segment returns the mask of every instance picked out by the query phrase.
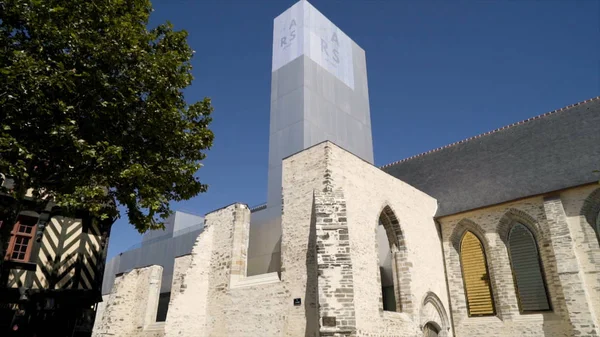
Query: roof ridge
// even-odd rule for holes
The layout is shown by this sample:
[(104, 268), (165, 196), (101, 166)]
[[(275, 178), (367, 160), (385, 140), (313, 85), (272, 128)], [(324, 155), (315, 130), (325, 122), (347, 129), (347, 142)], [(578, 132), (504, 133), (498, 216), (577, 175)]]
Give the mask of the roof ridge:
[(406, 161), (419, 157), (432, 153), (440, 151), (447, 148), (489, 135), (490, 134), (494, 133), (519, 125), (550, 115), (596, 100), (600, 100), (600, 95), (592, 98), (545, 113), (517, 122), (477, 135), (433, 149), (422, 153), (411, 156), (397, 161), (380, 166), (380, 170)]

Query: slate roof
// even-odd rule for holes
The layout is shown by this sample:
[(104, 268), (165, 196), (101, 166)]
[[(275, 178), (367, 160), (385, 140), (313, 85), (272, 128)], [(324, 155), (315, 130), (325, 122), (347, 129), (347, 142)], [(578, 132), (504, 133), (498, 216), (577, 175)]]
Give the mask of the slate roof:
[(541, 115), (492, 131), (381, 167), (382, 170), (400, 179), (437, 199), (439, 206), (436, 216), (444, 216), (508, 201), (590, 183), (600, 179), (599, 174), (593, 171), (600, 169), (600, 96)]

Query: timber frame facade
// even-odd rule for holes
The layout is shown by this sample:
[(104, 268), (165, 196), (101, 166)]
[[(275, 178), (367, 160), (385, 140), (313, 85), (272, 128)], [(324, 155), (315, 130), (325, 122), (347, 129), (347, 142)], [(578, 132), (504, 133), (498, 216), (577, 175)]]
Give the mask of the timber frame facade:
[[(0, 273), (0, 335), (15, 333), (20, 336), (90, 336), (97, 303), (101, 301), (101, 288), (109, 234), (113, 219), (103, 221), (93, 218), (85, 211), (78, 212), (70, 217), (64, 216), (60, 208), (51, 204), (44, 212), (36, 208), (32, 198), (20, 213), (11, 233), (11, 237)], [(19, 220), (22, 216), (36, 224), (24, 230), (30, 234), (28, 239), (22, 240), (27, 247), (23, 248), (15, 239), (15, 235), (24, 234), (19, 228)], [(14, 251), (15, 246), (24, 252)], [(9, 196), (0, 195), (6, 201)]]

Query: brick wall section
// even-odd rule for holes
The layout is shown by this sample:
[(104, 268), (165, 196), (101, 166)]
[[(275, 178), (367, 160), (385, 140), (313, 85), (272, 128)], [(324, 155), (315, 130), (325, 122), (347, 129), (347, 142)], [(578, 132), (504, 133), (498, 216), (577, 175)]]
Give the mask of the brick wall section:
[(246, 277), (247, 267), (247, 255), (249, 236), (250, 215), (250, 211), (246, 209), (241, 209), (233, 213), (234, 219), (233, 237), (231, 257), (230, 285)]
[[(193, 335), (202, 336), (207, 336), (209, 313), (207, 308), (208, 304), (209, 278), (211, 271), (211, 260), (213, 252), (214, 233), (215, 229), (210, 225), (212, 224), (205, 219), (205, 229), (198, 237), (189, 258), (189, 266), (182, 277), (178, 280), (179, 286), (179, 293), (173, 299), (170, 304), (165, 325), (165, 336), (189, 336)], [(174, 270), (176, 274), (178, 269), (185, 269), (185, 261), (178, 257)]]
[[(319, 336), (319, 315), (317, 281), (316, 218), (314, 211), (314, 191), (323, 191), (327, 162), (323, 148), (314, 147), (307, 151), (303, 151), (284, 160), (282, 173), (283, 201), (281, 256), (282, 264), (282, 281), (285, 285), (288, 295), (286, 299), (286, 329), (284, 336), (289, 337), (304, 336), (308, 337)], [(302, 306), (291, 306), (294, 298), (302, 298)]]
[(600, 323), (600, 233), (597, 232), (595, 226), (600, 216), (600, 189), (596, 185), (592, 185), (593, 190), (582, 193), (579, 190), (567, 191), (560, 196), (568, 216), (569, 226), (575, 242), (575, 252), (578, 257), (586, 286), (589, 291), (590, 300), (597, 327)]
[[(354, 285), (346, 209), (346, 205), (342, 190), (330, 191), (331, 186), (327, 186), (324, 192), (316, 191), (314, 197), (316, 221), (318, 272), (318, 292), (319, 296), (320, 336), (356, 336), (356, 327), (354, 307)], [(326, 178), (330, 173), (326, 173)]]
[[(546, 200), (541, 196), (529, 198), (437, 219), (441, 225), (447, 272), (447, 280), (451, 298), (453, 319), (456, 336), (473, 336), (477, 335), (500, 336), (594, 336), (594, 320), (595, 314), (593, 308), (598, 291), (593, 286), (598, 279), (594, 273), (596, 266), (589, 264), (590, 272), (586, 274), (592, 282), (581, 282), (587, 278), (581, 276), (584, 269), (581, 264), (582, 256), (595, 256), (598, 248), (594, 246), (596, 242), (591, 241), (582, 234), (582, 228), (590, 224), (583, 224), (581, 210), (585, 200), (596, 187), (586, 186), (561, 192), (560, 199)], [(506, 243), (508, 232), (515, 222), (520, 222), (527, 226), (535, 236), (540, 254), (553, 311), (522, 315), (519, 310)], [(465, 230), (471, 230), (482, 239), (486, 252), (497, 314), (493, 317), (468, 317), (459, 257), (459, 242)], [(570, 323), (574, 319), (579, 322), (581, 330)], [(581, 297), (584, 292), (586, 297)]]
[(172, 284), (171, 289), (171, 293), (169, 303), (169, 307), (172, 308), (173, 303), (180, 293), (184, 291), (187, 286), (188, 285), (184, 284), (185, 276), (192, 262), (192, 257), (191, 253), (186, 255), (180, 256), (175, 258)]
[(100, 323), (95, 326), (92, 336), (97, 337), (111, 336), (118, 337), (160, 337), (165, 334), (161, 328), (156, 329), (152, 326), (156, 318), (162, 273), (162, 266), (150, 266), (143, 268), (137, 269), (117, 277), (111, 293), (104, 308)]
[(552, 245), (558, 260), (557, 272), (560, 280), (565, 297), (565, 301), (570, 323), (573, 328), (573, 336), (592, 337), (598, 336), (598, 328), (594, 320), (593, 313), (590, 306), (591, 302), (591, 298), (588, 294), (589, 290), (584, 280), (584, 276), (577, 257), (575, 253), (573, 238), (567, 221), (567, 217), (561, 200), (559, 196), (545, 198), (544, 203), (544, 207), (551, 235)]
[(239, 230), (247, 230), (250, 214), (249, 208), (241, 204), (235, 204), (206, 215), (205, 230), (200, 234), (191, 254), (191, 263), (183, 279), (180, 293), (170, 307), (166, 325), (166, 336), (279, 336), (284, 329), (283, 308), (285, 292), (281, 283), (262, 284), (240, 288), (230, 288), (231, 270), (243, 270), (232, 266), (234, 251), (234, 242), (239, 242)]

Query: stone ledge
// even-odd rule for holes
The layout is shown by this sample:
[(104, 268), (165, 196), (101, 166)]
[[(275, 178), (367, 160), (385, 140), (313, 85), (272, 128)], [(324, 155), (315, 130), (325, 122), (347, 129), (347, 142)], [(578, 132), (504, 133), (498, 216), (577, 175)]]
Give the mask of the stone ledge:
[(503, 320), (496, 316), (485, 316), (481, 317), (468, 317), (461, 321), (462, 326), (477, 325), (486, 324), (499, 323), (503, 323)]
[(276, 283), (280, 282), (279, 276), (277, 272), (271, 272), (273, 273), (262, 274), (250, 276), (248, 277), (232, 278), (230, 286), (230, 289), (242, 288), (247, 287), (262, 285)]
[(144, 327), (144, 331), (163, 331), (165, 327), (165, 322), (154, 322)]
[(413, 322), (410, 315), (409, 314), (404, 312), (386, 311), (381, 311), (384, 319), (393, 321), (402, 322), (412, 323)]
[(554, 321), (558, 322), (562, 322), (565, 320), (561, 316), (551, 311), (546, 312), (542, 312), (525, 314), (517, 314), (511, 318), (511, 321), (516, 323), (523, 322), (550, 322)]

